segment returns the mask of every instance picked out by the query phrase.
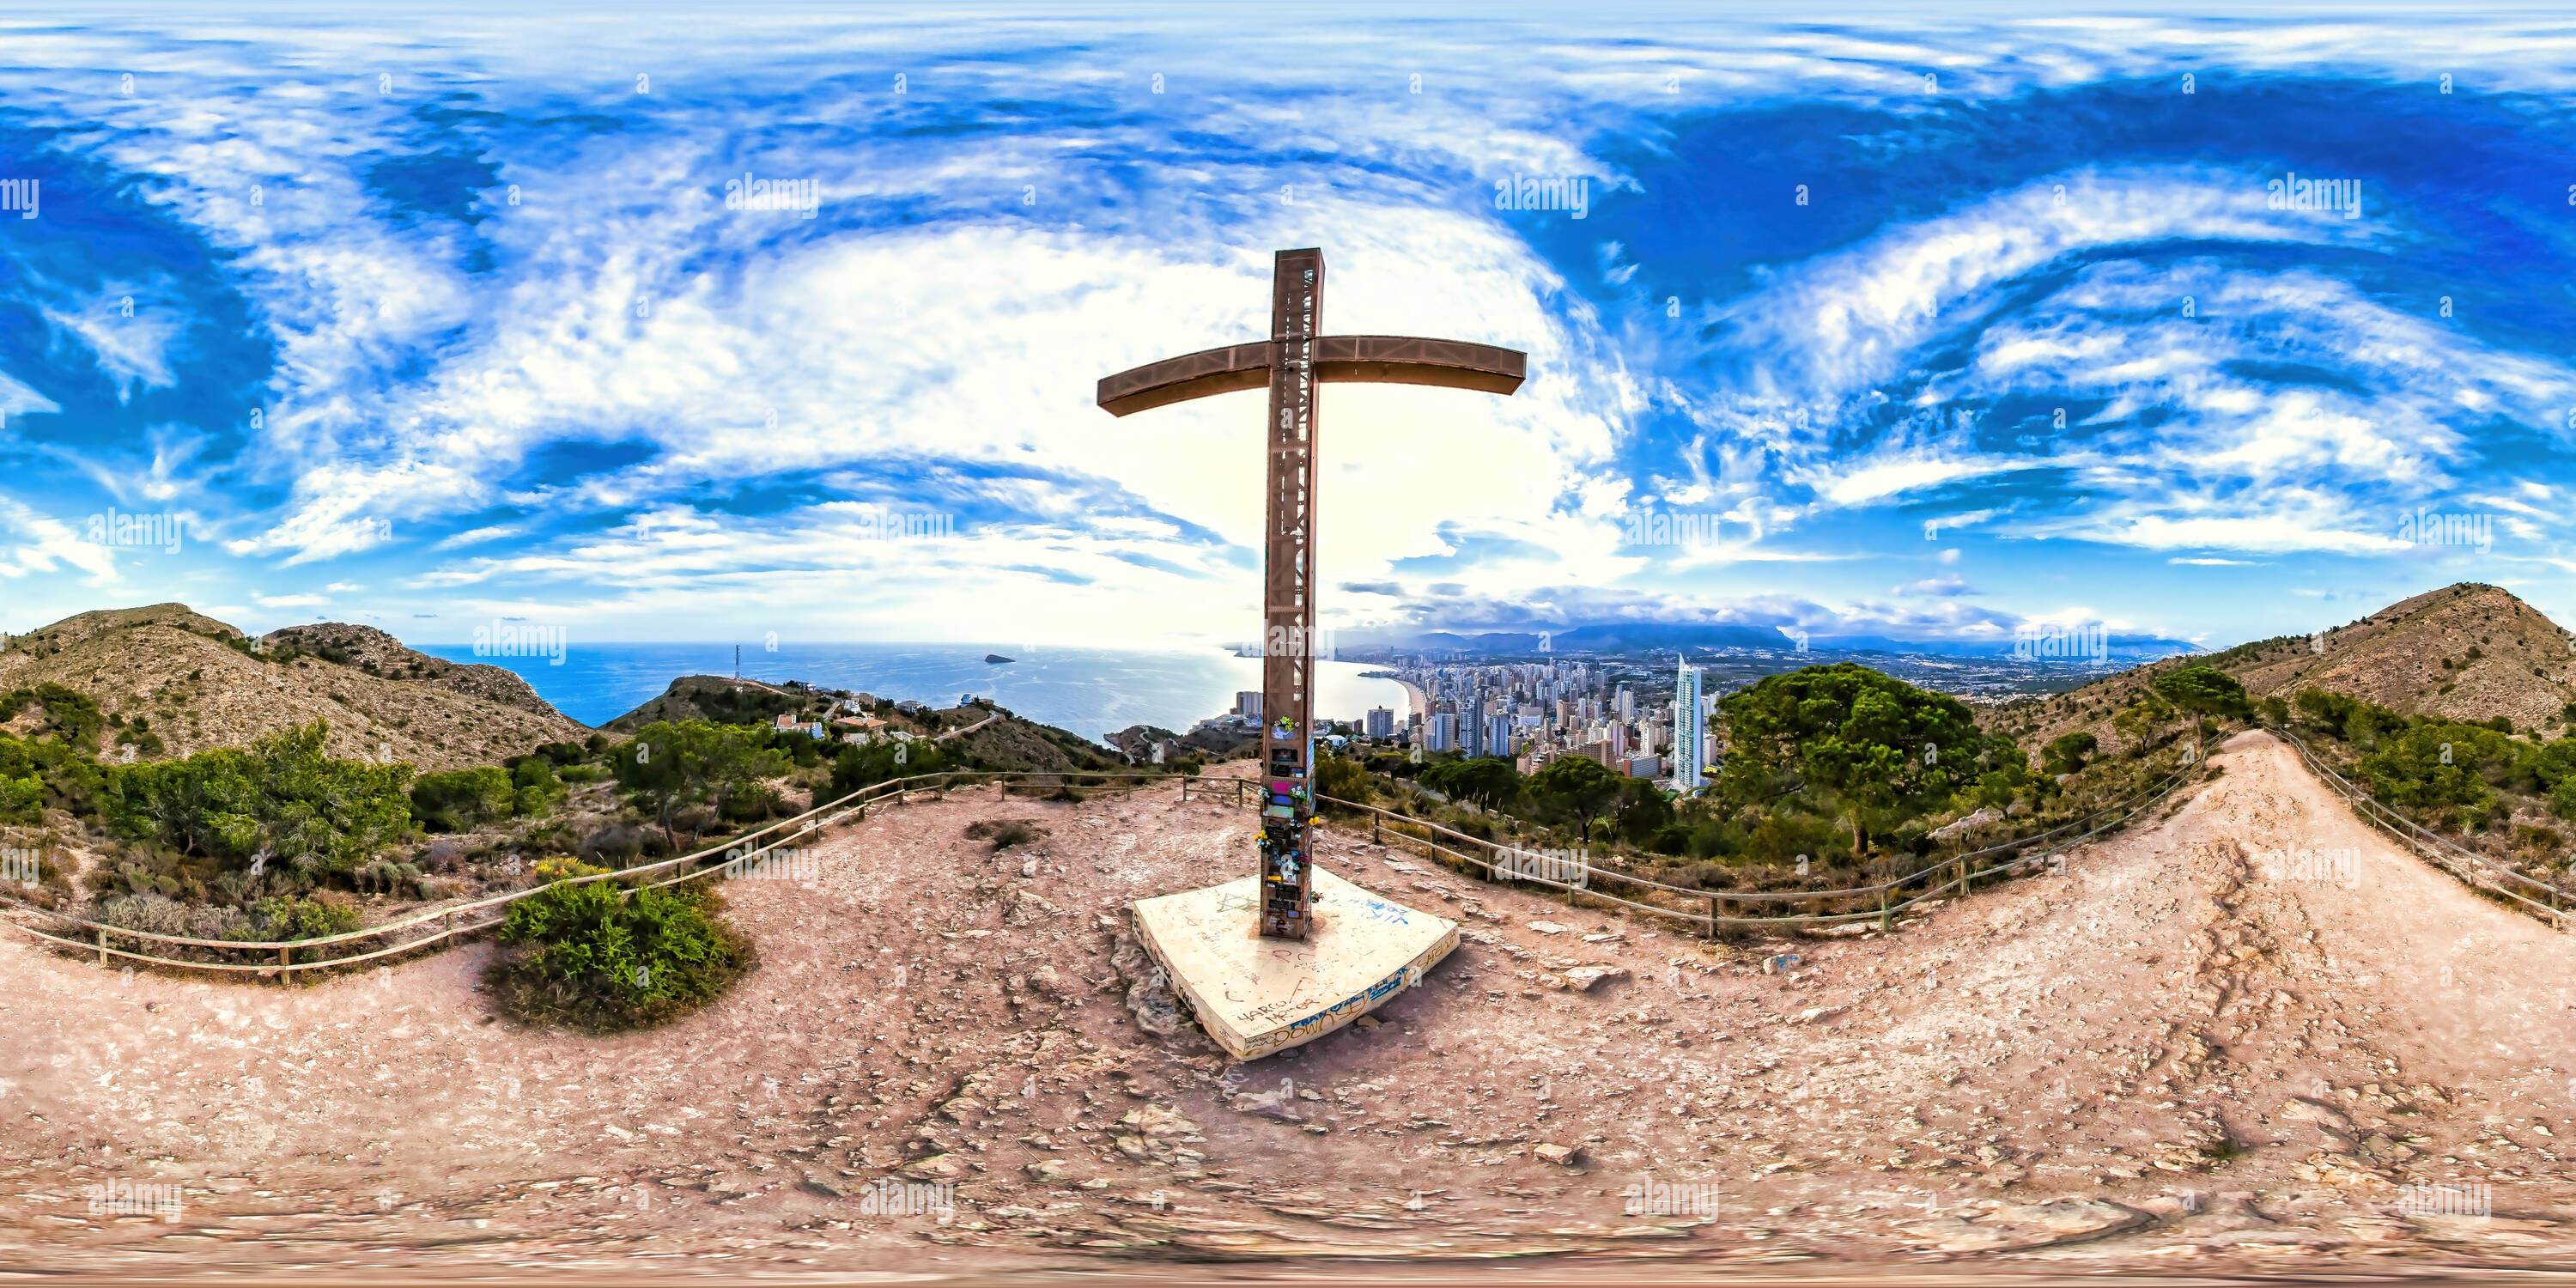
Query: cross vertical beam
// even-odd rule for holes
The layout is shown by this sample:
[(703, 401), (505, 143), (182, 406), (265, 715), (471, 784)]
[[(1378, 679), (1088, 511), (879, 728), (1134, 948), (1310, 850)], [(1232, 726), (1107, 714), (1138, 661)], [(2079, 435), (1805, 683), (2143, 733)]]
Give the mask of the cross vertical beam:
[(1275, 259), (1271, 335), (1276, 355), (1271, 365), (1263, 657), (1263, 776), (1269, 786), (1259, 839), (1262, 862), (1259, 930), (1264, 937), (1306, 939), (1311, 925), (1313, 769), (1312, 699), (1315, 446), (1317, 380), (1315, 346), (1325, 280), (1321, 249), (1279, 251)]
[(1304, 940), (1312, 933), (1313, 700), (1317, 569), (1315, 540), (1317, 388), (1323, 382), (1405, 383), (1513, 394), (1526, 378), (1526, 354), (1495, 346), (1415, 337), (1319, 335), (1325, 266), (1320, 248), (1280, 251), (1275, 258), (1270, 336), (1267, 341), (1225, 346), (1164, 360), (1105, 377), (1098, 384), (1096, 404), (1118, 417), (1168, 404), (1268, 384), (1270, 394), (1265, 477), (1262, 728), (1258, 752), (1264, 790), (1260, 832), (1259, 931), (1264, 936)]

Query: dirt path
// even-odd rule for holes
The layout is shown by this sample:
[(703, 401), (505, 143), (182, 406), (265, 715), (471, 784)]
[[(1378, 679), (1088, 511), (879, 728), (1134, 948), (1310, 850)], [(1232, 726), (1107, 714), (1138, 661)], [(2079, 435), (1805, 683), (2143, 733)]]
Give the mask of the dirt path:
[[(1345, 1255), (1430, 1262), (1507, 1252), (1724, 1263), (1989, 1259), (2020, 1267), (2563, 1264), (2576, 1250), (2565, 1145), (2576, 1121), (2576, 980), (2564, 935), (2485, 901), (2355, 821), (2268, 736), (2243, 735), (2172, 816), (2071, 856), (2064, 876), (2037, 876), (1936, 909), (1892, 935), (1717, 946), (1457, 876), (1337, 835), (1322, 858), (1355, 882), (1465, 921), (1468, 942), (1376, 1026), (1240, 1067), (1187, 1027), (1161, 1038), (1139, 1027), (1117, 911), (1137, 896), (1225, 878), (1248, 866), (1250, 816), (1166, 791), (1076, 805), (996, 799), (990, 788), (894, 809), (817, 841), (818, 883), (734, 882), (727, 892), (764, 965), (716, 1007), (659, 1032), (599, 1042), (494, 1024), (474, 982), (485, 948), (301, 989), (121, 975), (0, 938), (1, 1263), (73, 1272), (368, 1265), (434, 1275), (551, 1269), (639, 1274), (1050, 1268), (1176, 1257), (1267, 1265)], [(948, 1217), (870, 1213), (860, 1186), (885, 1174), (954, 1187)], [(87, 1185), (184, 1185), (178, 1221), (86, 1212)], [(2406, 1183), (2489, 1186), (2491, 1219), (2401, 1211)], [(994, 818), (1036, 818), (1051, 836), (997, 856), (963, 830)], [(1587, 992), (1566, 983), (1579, 966), (1614, 968)]]

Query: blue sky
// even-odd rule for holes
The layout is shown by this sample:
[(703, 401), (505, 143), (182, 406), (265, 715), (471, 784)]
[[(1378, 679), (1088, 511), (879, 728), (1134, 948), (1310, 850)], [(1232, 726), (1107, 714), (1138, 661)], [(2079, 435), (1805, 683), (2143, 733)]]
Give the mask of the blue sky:
[[(2000, 643), (2024, 622), (2088, 623), (2215, 644), (2336, 624), (2447, 581), (2492, 581), (2575, 623), (2567, 514), (2576, 488), (2576, 25), (2523, 18), (2213, 21), (1876, 15), (1846, 23), (1675, 20), (1651, 11), (1447, 21), (1369, 7), (1296, 29), (1150, 9), (1086, 21), (785, 10), (571, 17), (485, 9), (373, 26), (315, 14), (13, 24), (0, 77), (0, 179), (38, 181), (35, 218), (0, 209), (0, 622), (18, 631), (81, 609), (178, 599), (252, 629), (331, 618), (452, 644), (499, 617), (563, 628), (573, 640), (914, 639), (1179, 647), (1246, 637), (1257, 617), (1260, 396), (1246, 393), (1112, 420), (1089, 401), (1101, 374), (1261, 333), (1273, 249), (1326, 248), (1328, 331), (1452, 336), (1528, 349), (1533, 376), (1516, 397), (1393, 387), (1331, 387), (1321, 420), (1323, 617), (1344, 628), (1477, 630), (1656, 619)], [(1583, 211), (1497, 209), (1496, 182), (1580, 178)], [(1639, 547), (1627, 539), (1639, 514), (1697, 515), (1707, 541)], [(728, 180), (793, 181), (805, 209), (728, 209)], [(177, 516), (182, 540), (115, 543), (108, 513)], [(2275, 209), (2267, 184), (2325, 180), (2340, 209)]]

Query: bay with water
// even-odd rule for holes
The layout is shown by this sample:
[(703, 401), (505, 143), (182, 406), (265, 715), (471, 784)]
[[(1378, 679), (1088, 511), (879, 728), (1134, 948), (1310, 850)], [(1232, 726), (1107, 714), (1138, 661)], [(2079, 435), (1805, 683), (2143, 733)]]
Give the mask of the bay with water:
[[(790, 680), (948, 707), (965, 695), (989, 698), (1023, 718), (1062, 728), (1094, 741), (1136, 723), (1178, 730), (1233, 709), (1236, 692), (1260, 687), (1260, 661), (1216, 649), (1176, 652), (940, 644), (779, 644), (775, 651), (753, 642), (740, 650), (740, 675), (774, 684)], [(520, 673), (542, 697), (576, 721), (598, 726), (661, 694), (673, 679), (690, 674), (735, 675), (736, 648), (728, 643), (568, 643), (560, 664), (547, 657), (476, 657), (471, 645), (422, 646), (419, 651), (461, 663), (487, 662)], [(1405, 718), (1408, 695), (1396, 681), (1361, 677), (1370, 666), (1345, 662), (1318, 662), (1317, 717), (1356, 721), (1371, 707), (1386, 706)], [(1015, 658), (1008, 664), (987, 664), (988, 652)]]

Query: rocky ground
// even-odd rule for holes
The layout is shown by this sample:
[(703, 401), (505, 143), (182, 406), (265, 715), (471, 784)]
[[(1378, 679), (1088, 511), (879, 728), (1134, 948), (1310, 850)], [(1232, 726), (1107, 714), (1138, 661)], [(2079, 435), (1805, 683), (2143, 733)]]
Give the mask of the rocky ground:
[[(1462, 948), (1371, 1024), (1244, 1066), (1167, 1016), (1120, 924), (1125, 902), (1244, 870), (1251, 817), (1168, 789), (1071, 805), (997, 799), (990, 787), (900, 806), (816, 839), (818, 882), (737, 881), (727, 892), (764, 965), (722, 1002), (661, 1032), (597, 1041), (495, 1023), (475, 985), (484, 947), (302, 989), (131, 976), (0, 939), (1, 1264), (66, 1274), (387, 1268), (410, 1274), (1169, 1271), (1182, 1260), (1254, 1275), (1344, 1257), (1440, 1264), (1543, 1253), (1637, 1274), (1859, 1271), (1951, 1263), (1995, 1273), (2324, 1271), (2566, 1266), (2576, 1255), (2576, 1192), (2561, 1154), (2576, 1122), (2576, 981), (2562, 932), (2492, 905), (2359, 825), (2271, 738), (2249, 733), (2217, 758), (2224, 774), (2065, 868), (1947, 904), (1882, 936), (1716, 944), (1463, 878), (1341, 833), (1324, 858), (1352, 881), (1465, 922)], [(88, 1211), (90, 1185), (183, 1185), (178, 1220)], [(885, 1216), (862, 1187), (880, 1176), (946, 1188), (946, 1210)], [(2485, 1187), (2491, 1216), (2415, 1212), (2410, 1183)], [(997, 854), (969, 826), (1030, 818), (1050, 834)]]

